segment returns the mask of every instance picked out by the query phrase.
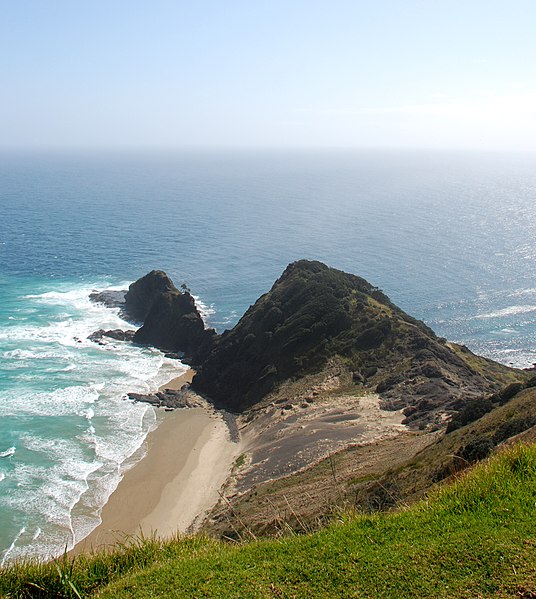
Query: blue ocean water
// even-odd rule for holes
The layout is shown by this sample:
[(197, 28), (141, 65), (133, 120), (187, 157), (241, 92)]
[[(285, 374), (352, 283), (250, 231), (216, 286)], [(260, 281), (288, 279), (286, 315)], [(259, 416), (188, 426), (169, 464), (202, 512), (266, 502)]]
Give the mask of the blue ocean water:
[(536, 362), (536, 156), (516, 154), (393, 152), (236, 152), (145, 153), (14, 153), (0, 155), (0, 561), (24, 555), (59, 553), (98, 524), (99, 510), (127, 467), (140, 456), (144, 438), (156, 421), (154, 409), (123, 401), (127, 391), (154, 389), (181, 369), (156, 350), (136, 348), (114, 341), (102, 347), (87, 341), (87, 335), (98, 328), (129, 328), (116, 312), (89, 303), (88, 295), (92, 289), (120, 288), (154, 268), (166, 269), (177, 285), (184, 282), (202, 299), (208, 324), (222, 330), (231, 326), (254, 300), (268, 289), (288, 263), (301, 257), (316, 259), (364, 277), (381, 288), (407, 312), (426, 321), (440, 335), (465, 344), (478, 353), (524, 368)]

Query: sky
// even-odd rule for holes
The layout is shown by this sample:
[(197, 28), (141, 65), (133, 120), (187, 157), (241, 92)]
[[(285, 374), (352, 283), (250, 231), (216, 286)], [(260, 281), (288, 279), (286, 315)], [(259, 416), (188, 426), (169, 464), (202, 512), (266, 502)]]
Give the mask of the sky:
[(3, 0), (0, 5), (0, 147), (7, 148), (372, 148), (422, 148), (536, 151), (536, 2), (532, 0), (219, 0), (91, 0)]

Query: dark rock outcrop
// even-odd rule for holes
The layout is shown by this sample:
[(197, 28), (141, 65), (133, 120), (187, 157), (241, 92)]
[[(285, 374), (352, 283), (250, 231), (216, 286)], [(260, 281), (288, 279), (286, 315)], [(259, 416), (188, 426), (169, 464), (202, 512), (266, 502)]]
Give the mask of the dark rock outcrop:
[(171, 409), (192, 408), (199, 407), (202, 405), (199, 399), (195, 394), (188, 392), (188, 385), (184, 385), (185, 389), (177, 390), (167, 389), (163, 391), (152, 394), (147, 394), (129, 393), (127, 398), (139, 402), (148, 403), (156, 407), (162, 407)]
[(115, 340), (126, 341), (132, 341), (136, 332), (135, 330), (125, 330), (119, 329), (109, 330), (99, 329), (88, 336), (89, 340), (97, 342), (101, 341), (105, 337), (110, 338)]
[(124, 308), (125, 313), (133, 320), (139, 322), (144, 322), (151, 310), (155, 302), (159, 300), (162, 295), (170, 292), (174, 293), (178, 291), (171, 280), (165, 272), (158, 270), (154, 270), (130, 285), (124, 299), (125, 303)]
[(119, 307), (124, 318), (134, 323), (143, 323), (137, 331), (126, 331), (118, 330), (106, 331), (101, 329), (91, 334), (88, 338), (100, 344), (105, 336), (117, 340), (132, 341), (139, 344), (151, 345), (167, 352), (167, 356), (177, 358), (195, 365), (204, 358), (212, 346), (212, 341), (216, 334), (213, 329), (206, 329), (203, 320), (189, 291), (179, 291), (165, 272), (154, 270), (130, 285), (128, 291), (110, 291), (94, 292), (90, 294), (91, 301), (99, 303), (111, 308)]
[(98, 292), (97, 291), (93, 292), (89, 295), (89, 299), (94, 302), (102, 304), (109, 308), (113, 308), (118, 307), (123, 308), (125, 304), (125, 296), (127, 292), (126, 290), (106, 290)]
[(213, 329), (206, 329), (202, 318), (196, 306), (194, 299), (188, 291), (181, 292), (176, 288), (171, 280), (164, 272), (155, 270), (132, 284), (125, 298), (125, 310), (130, 317), (143, 322), (143, 326), (136, 332), (133, 339), (135, 343), (152, 345), (167, 352), (181, 352), (185, 354), (184, 359), (195, 365), (210, 349), (215, 333)]

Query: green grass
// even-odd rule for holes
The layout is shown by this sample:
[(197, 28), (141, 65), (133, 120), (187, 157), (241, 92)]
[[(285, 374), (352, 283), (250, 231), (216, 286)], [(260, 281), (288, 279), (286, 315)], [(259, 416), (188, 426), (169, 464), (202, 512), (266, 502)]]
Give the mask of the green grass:
[(6, 597), (70, 597), (96, 595), (100, 597), (355, 597), (424, 598), (533, 597), (536, 589), (536, 446), (519, 445), (489, 459), (452, 484), (442, 487), (414, 506), (395, 513), (370, 515), (347, 515), (319, 533), (233, 545), (201, 537), (196, 537), (164, 543), (152, 540), (143, 540), (114, 554), (78, 558), (45, 565), (20, 564), (0, 572), (0, 591)]

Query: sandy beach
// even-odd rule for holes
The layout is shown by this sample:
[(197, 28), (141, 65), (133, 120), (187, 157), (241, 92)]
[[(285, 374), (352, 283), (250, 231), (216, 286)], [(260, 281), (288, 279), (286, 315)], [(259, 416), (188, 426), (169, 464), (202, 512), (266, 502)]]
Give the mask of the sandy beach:
[[(160, 425), (147, 436), (147, 454), (127, 472), (102, 510), (100, 525), (74, 547), (72, 553), (76, 554), (110, 546), (127, 535), (154, 534), (160, 537), (168, 537), (177, 531), (184, 532), (194, 529), (204, 515), (219, 499), (218, 492), (226, 479), (239, 450), (239, 445), (231, 441), (227, 426), (220, 415), (204, 408), (192, 408), (159, 413)], [(167, 384), (162, 388), (179, 388), (194, 374), (189, 372)]]
[(163, 391), (167, 389), (177, 390), (187, 383), (191, 383), (195, 372), (193, 369), (189, 368), (186, 372), (173, 379), (169, 382), (163, 385), (158, 390)]

